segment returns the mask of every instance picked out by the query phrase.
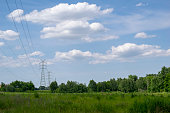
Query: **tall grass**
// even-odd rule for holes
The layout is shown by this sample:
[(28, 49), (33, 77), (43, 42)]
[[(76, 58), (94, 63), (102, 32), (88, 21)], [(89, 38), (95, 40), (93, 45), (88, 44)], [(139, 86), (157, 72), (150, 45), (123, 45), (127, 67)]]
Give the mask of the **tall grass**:
[(150, 97), (142, 98), (142, 100), (140, 99), (135, 99), (134, 103), (133, 104), (129, 109), (129, 113), (170, 113), (170, 99), (166, 98), (163, 98), (162, 96), (160, 97)]
[(152, 113), (152, 111), (158, 111), (169, 112), (168, 109), (169, 111), (170, 100), (168, 96), (166, 97), (162, 96), (154, 96), (139, 94), (135, 94), (113, 93), (96, 93), (74, 94), (60, 94), (42, 93), (38, 93), (38, 97), (37, 98), (37, 93), (8, 93), (0, 95), (0, 113), (124, 113), (128, 112), (133, 113)]

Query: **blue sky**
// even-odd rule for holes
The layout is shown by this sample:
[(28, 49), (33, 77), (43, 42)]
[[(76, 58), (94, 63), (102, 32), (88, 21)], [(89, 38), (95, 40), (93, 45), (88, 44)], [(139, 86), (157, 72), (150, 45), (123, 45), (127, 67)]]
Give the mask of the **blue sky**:
[[(170, 31), (170, 13), (169, 0), (134, 0), (130, 1), (124, 0), (109, 0), (105, 1), (99, 0), (76, 0), (72, 1), (68, 0), (22, 0), (22, 6), (20, 0), (7, 0), (10, 10), (8, 8), (5, 0), (0, 0), (0, 73), (0, 81), (7, 83), (16, 80), (29, 81), (33, 81), (36, 86), (39, 86), (40, 80), (40, 73), (39, 64), (41, 59), (46, 59), (48, 70), (52, 72), (51, 82), (56, 79), (58, 83), (67, 82), (67, 80), (71, 80), (88, 84), (89, 80), (93, 79), (98, 82), (99, 81), (109, 80), (111, 78), (126, 77), (131, 74), (135, 74), (139, 76), (144, 76), (150, 73), (156, 73), (160, 70), (162, 66), (170, 67), (170, 37), (169, 39)], [(16, 23), (18, 31), (17, 31), (13, 24)], [(31, 32), (29, 37), (28, 29)], [(22, 45), (21, 40), (23, 42), (24, 48)], [(25, 47), (26, 53), (24, 50)]]

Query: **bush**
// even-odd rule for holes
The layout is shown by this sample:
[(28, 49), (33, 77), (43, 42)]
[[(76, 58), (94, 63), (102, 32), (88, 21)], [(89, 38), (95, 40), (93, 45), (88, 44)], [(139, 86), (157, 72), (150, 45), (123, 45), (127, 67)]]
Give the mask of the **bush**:
[(34, 92), (34, 96), (35, 98), (39, 98), (39, 94), (36, 92)]
[(7, 85), (6, 87), (6, 91), (9, 92), (15, 92), (15, 90), (14, 86), (10, 85)]

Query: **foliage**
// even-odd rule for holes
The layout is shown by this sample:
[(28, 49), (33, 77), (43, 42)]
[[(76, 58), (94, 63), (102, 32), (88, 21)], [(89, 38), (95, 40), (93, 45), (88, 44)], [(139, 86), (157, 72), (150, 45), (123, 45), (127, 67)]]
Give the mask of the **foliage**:
[(164, 83), (164, 87), (166, 93), (167, 92), (169, 91), (170, 93), (170, 73), (167, 73), (165, 77)]
[(97, 90), (97, 85), (95, 81), (94, 80), (90, 80), (89, 85), (88, 83), (88, 87), (89, 91), (96, 92)]
[(6, 85), (3, 83), (1, 83), (1, 91), (12, 92), (24, 92), (28, 90), (33, 91), (35, 89), (34, 85), (31, 81), (29, 82), (17, 81), (15, 81), (11, 83), (7, 85)]
[(61, 83), (59, 86), (59, 92), (62, 93), (82, 93), (87, 92), (87, 88), (85, 84), (80, 83), (80, 84), (76, 82), (72, 81), (67, 81), (67, 84)]
[(36, 92), (34, 92), (34, 96), (35, 98), (39, 98), (39, 94)]
[(139, 90), (147, 90), (147, 83), (145, 78), (144, 77), (140, 77), (136, 82), (136, 86), (139, 92)]
[(56, 81), (53, 81), (50, 85), (50, 89), (53, 94), (54, 92), (58, 87), (58, 85)]
[(135, 81), (131, 79), (125, 79), (121, 80), (121, 81), (119, 85), (121, 91), (126, 93), (129, 92), (134, 92), (136, 88), (135, 87)]
[(114, 79), (110, 79), (110, 90), (113, 91), (117, 91), (118, 87), (117, 81), (113, 78)]
[(6, 87), (6, 91), (9, 92), (15, 92), (15, 87), (11, 85), (7, 85)]
[[(97, 84), (94, 80), (90, 80), (88, 86), (88, 87), (84, 84), (73, 81), (67, 81), (67, 83), (62, 83), (58, 86), (57, 82), (55, 81), (50, 84), (50, 86), (51, 92), (64, 93), (76, 93), (95, 92), (104, 92), (117, 91), (121, 91), (126, 93), (131, 92), (143, 91), (146, 92), (146, 91), (151, 92), (161, 92), (165, 91), (166, 92), (170, 92), (170, 67), (168, 68), (164, 66), (158, 74), (147, 74), (146, 77), (139, 77), (139, 80), (138, 77), (135, 75), (129, 75), (128, 78), (117, 78), (117, 80), (116, 80), (113, 78), (108, 81), (98, 82)], [(0, 91), (7, 91), (24, 92), (29, 90), (32, 91), (35, 89), (34, 84), (31, 82), (14, 81), (8, 85), (3, 83), (1, 83), (1, 86)], [(49, 90), (44, 86), (40, 86), (39, 89), (37, 87), (37, 90), (45, 90), (45, 89)]]

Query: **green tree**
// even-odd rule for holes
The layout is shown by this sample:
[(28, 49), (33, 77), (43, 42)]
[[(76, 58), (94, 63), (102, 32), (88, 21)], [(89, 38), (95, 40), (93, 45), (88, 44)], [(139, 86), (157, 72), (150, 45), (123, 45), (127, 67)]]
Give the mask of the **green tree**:
[(118, 85), (115, 79), (114, 78), (109, 80), (111, 81), (109, 82), (110, 84), (110, 90), (112, 91), (116, 91), (118, 89)]
[(35, 88), (34, 84), (30, 81), (31, 82), (16, 81), (18, 80), (15, 81), (9, 84), (15, 88), (15, 91), (19, 92), (23, 92), (29, 90), (34, 90)]
[(123, 79), (121, 78), (117, 78), (117, 79), (116, 83), (117, 81), (118, 91), (121, 91), (121, 86), (120, 88), (121, 85), (120, 84)]
[(147, 90), (147, 83), (144, 77), (140, 77), (136, 82), (136, 84), (138, 91), (141, 90)]
[(80, 83), (78, 86), (78, 92), (76, 93), (82, 93), (87, 92), (87, 88), (85, 84)]
[(162, 80), (159, 87), (160, 87), (160, 91), (165, 91), (165, 84), (164, 86), (165, 82), (164, 84), (166, 76), (169, 72), (170, 74), (170, 67), (168, 68), (164, 66), (164, 68), (163, 66), (161, 70), (158, 74), (158, 77), (159, 75), (160, 79), (162, 79)]
[(121, 86), (119, 86), (121, 91), (126, 93), (129, 92), (134, 92), (135, 90), (135, 84), (134, 80), (130, 79), (125, 79), (121, 80), (121, 81), (119, 85)]
[(51, 92), (53, 93), (58, 87), (58, 85), (56, 81), (52, 81), (54, 82), (51, 82), (50, 87)]
[(90, 80), (89, 84), (88, 85), (89, 92), (90, 91), (96, 92), (97, 90), (97, 85), (95, 81), (94, 80)]
[(101, 82), (97, 83), (97, 91), (100, 92), (106, 92), (108, 88), (107, 87), (107, 82), (105, 81), (103, 82)]
[(9, 92), (15, 92), (15, 87), (11, 85), (7, 85), (6, 87), (6, 91)]
[(147, 74), (145, 78), (147, 83), (147, 91), (150, 92), (151, 92), (151, 82), (152, 78), (156, 77), (158, 75), (154, 74)]
[(160, 77), (156, 76), (157, 77), (153, 77), (151, 80), (151, 91), (154, 92), (160, 92), (160, 91), (161, 87), (160, 89), (161, 85), (162, 81), (163, 81)]
[(78, 90), (78, 83), (73, 81), (67, 81), (67, 85), (66, 83), (67, 88), (67, 92), (70, 93), (76, 93)]
[(5, 83), (1, 82), (1, 86), (0, 90), (2, 91), (6, 91), (6, 90), (5, 86), (6, 87)]
[(59, 92), (62, 93), (66, 93), (67, 91), (67, 86), (63, 83), (62, 82), (59, 86)]
[(135, 81), (139, 78), (135, 75), (129, 75), (128, 78), (133, 80)]
[(167, 73), (165, 77), (164, 84), (164, 91), (166, 92), (170, 92), (170, 73)]

